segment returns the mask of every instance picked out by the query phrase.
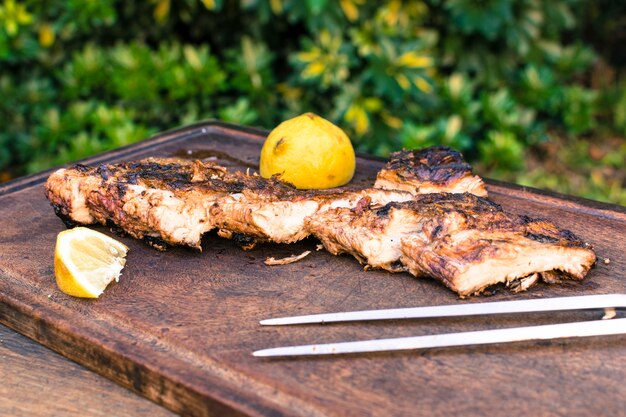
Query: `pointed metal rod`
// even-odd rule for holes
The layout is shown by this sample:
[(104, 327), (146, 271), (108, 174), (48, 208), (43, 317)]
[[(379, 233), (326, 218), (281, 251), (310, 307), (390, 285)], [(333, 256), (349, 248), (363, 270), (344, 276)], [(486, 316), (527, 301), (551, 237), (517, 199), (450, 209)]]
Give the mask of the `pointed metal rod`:
[(261, 325), (284, 325), (375, 320), (425, 318), (520, 313), (575, 310), (605, 308), (626, 308), (626, 294), (607, 294), (603, 295), (595, 295), (523, 300), (436, 306), (343, 312), (276, 318), (259, 321)]
[(575, 337), (581, 337), (622, 334), (626, 332), (626, 318), (591, 321), (513, 328), (466, 332), (387, 339), (371, 340), (337, 343), (282, 347), (260, 350), (253, 352), (254, 357), (273, 357), (340, 354), (408, 350), (430, 348), (514, 342), (530, 340), (540, 340)]

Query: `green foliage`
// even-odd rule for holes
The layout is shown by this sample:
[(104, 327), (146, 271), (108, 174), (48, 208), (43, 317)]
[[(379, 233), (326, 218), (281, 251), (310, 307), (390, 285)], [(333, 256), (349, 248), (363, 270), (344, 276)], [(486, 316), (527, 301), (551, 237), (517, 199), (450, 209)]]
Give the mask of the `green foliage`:
[(572, 139), (556, 138), (553, 142), (533, 152), (537, 156), (532, 158), (527, 170), (515, 176), (515, 180), (520, 184), (556, 190), (562, 193), (582, 195), (590, 199), (603, 200), (622, 205), (626, 205), (626, 170), (624, 170), (624, 161), (626, 161), (626, 141), (609, 139), (598, 143), (582, 139)]
[[(444, 144), (458, 148), (496, 177), (526, 170), (528, 150), (549, 140), (554, 131), (567, 139), (607, 131), (626, 135), (626, 84), (592, 89), (587, 81), (599, 53), (579, 36), (592, 18), (611, 23), (603, 11), (619, 17), (626, 7), (593, 5), (577, 0), (419, 0), (376, 2), (361, 0), (153, 0), (149, 2), (0, 0), (0, 173), (10, 171), (15, 175), (32, 172), (142, 139), (155, 132), (211, 117), (270, 128), (284, 119), (306, 111), (315, 111), (346, 129), (360, 151), (384, 155), (397, 148)], [(602, 39), (602, 31), (595, 31), (593, 39)]]

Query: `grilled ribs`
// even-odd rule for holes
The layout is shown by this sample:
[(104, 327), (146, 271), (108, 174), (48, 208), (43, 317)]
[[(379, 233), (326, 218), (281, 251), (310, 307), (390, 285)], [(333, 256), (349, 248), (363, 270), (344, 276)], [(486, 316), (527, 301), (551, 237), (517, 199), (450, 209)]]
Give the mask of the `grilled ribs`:
[(442, 146), (423, 150), (394, 153), (390, 161), (379, 173), (374, 187), (356, 191), (326, 190), (302, 191), (280, 181), (228, 170), (216, 164), (176, 159), (154, 159), (92, 167), (81, 165), (55, 171), (46, 182), (46, 194), (57, 214), (67, 223), (99, 223), (113, 226), (162, 250), (167, 245), (185, 245), (201, 250), (201, 235), (215, 228), (220, 236), (234, 239), (246, 249), (261, 241), (291, 243), (312, 235), (318, 238), (330, 253), (349, 253), (366, 265), (395, 272), (407, 271), (416, 276), (433, 276), (462, 296), (477, 293), (498, 282), (508, 283), (518, 289), (526, 289), (540, 279), (551, 282), (566, 276), (581, 280), (595, 262), (595, 255), (591, 249), (572, 234), (548, 222), (506, 214), (494, 203), (482, 197), (486, 195), (485, 185), (456, 152)]
[(560, 229), (550, 222), (504, 213), (500, 206), (484, 198), (470, 194), (437, 193), (416, 196), (412, 201), (390, 203), (378, 209), (333, 209), (307, 219), (307, 227), (314, 236), (321, 240), (327, 250), (333, 254), (346, 253), (352, 254), (362, 263), (394, 272), (406, 270), (415, 276), (433, 276), (460, 295), (465, 296), (480, 292), (493, 284), (505, 283), (519, 290), (526, 289), (540, 278), (547, 282), (553, 282), (560, 276), (582, 279), (595, 262), (595, 255), (589, 246), (568, 231)]

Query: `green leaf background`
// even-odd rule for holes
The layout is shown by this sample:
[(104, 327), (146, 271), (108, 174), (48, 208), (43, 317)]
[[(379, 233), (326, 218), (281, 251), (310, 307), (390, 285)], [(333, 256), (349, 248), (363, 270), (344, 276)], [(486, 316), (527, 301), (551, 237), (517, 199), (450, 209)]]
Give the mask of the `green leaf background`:
[(400, 148), (445, 144), (463, 151), (483, 175), (626, 204), (626, 144), (626, 89), (623, 44), (626, 39), (625, 2), (566, 0), (421, 0), (370, 2), (363, 0), (218, 0), (82, 1), (0, 0), (0, 181), (51, 167), (143, 139), (162, 130), (210, 118), (270, 129), (282, 120), (312, 110), (345, 129), (358, 150), (383, 156)]

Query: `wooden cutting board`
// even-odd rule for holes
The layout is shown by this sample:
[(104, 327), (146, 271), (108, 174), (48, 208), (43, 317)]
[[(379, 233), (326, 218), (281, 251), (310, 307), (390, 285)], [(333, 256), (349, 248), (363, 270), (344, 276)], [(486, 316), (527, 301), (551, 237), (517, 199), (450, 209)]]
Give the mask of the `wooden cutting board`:
[[(626, 407), (626, 335), (502, 345), (313, 358), (269, 359), (251, 357), (251, 351), (274, 346), (402, 336), (594, 319), (601, 316), (599, 311), (506, 316), (263, 328), (257, 324), (260, 319), (278, 316), (347, 310), (464, 303), (608, 293), (626, 293), (626, 208), (566, 197), (500, 183), (489, 183), (490, 196), (507, 210), (550, 219), (594, 244), (600, 261), (583, 282), (556, 286), (540, 285), (518, 296), (499, 288), (493, 296), (463, 300), (433, 280), (364, 269), (352, 258), (314, 250), (317, 243), (313, 238), (294, 245), (264, 245), (244, 252), (231, 241), (210, 234), (204, 239), (202, 254), (182, 247), (159, 252), (132, 238), (120, 238), (131, 248), (120, 283), (111, 285), (99, 300), (81, 300), (64, 295), (55, 286), (53, 274), (53, 254), (56, 235), (65, 228), (44, 197), (43, 185), (48, 173), (11, 181), (0, 188), (0, 322), (91, 369), (183, 415), (317, 416), (584, 415), (621, 415)], [(264, 132), (208, 122), (166, 133), (141, 143), (88, 159), (89, 164), (129, 160), (150, 156), (180, 156), (190, 158), (211, 158), (234, 169), (256, 169)], [(370, 185), (382, 163), (378, 160), (360, 157), (354, 187)], [(314, 253), (295, 264), (268, 267), (263, 259), (297, 254), (310, 249)]]

